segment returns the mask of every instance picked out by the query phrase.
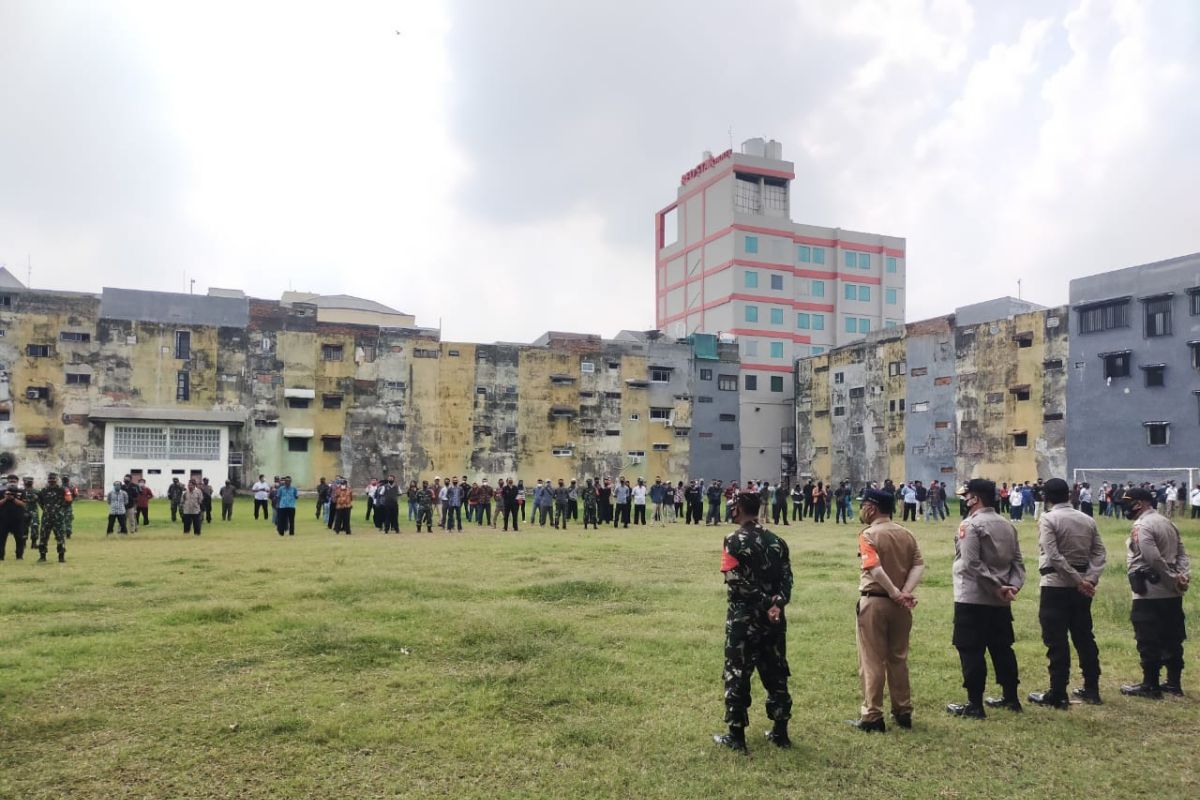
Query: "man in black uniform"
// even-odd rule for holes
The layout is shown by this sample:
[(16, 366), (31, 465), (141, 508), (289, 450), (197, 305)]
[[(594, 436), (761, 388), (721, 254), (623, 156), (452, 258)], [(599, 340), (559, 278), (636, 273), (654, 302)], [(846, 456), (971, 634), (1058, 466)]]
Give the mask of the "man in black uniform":
[(761, 501), (757, 495), (745, 493), (737, 495), (734, 521), (741, 527), (725, 538), (721, 566), (728, 593), (724, 674), (726, 721), (729, 733), (713, 735), (717, 744), (739, 752), (746, 752), (745, 731), (751, 699), (750, 681), (756, 667), (767, 694), (766, 704), (767, 714), (774, 724), (766, 737), (778, 747), (791, 746), (787, 728), (792, 704), (787, 684), (789, 671), (786, 654), (786, 620), (783, 609), (789, 601), (793, 581), (788, 546), (782, 539), (757, 524)]
[(19, 560), (23, 559), (25, 541), (23, 529), (26, 515), (26, 501), (16, 475), (8, 475), (6, 484), (0, 497), (0, 560), (4, 560), (7, 541), (10, 533), (14, 540), (15, 558)]

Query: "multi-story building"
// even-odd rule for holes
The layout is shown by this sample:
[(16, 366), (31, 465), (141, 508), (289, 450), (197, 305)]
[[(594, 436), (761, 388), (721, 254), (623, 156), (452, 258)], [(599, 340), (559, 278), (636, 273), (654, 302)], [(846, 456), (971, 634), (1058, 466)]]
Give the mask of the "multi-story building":
[(796, 389), (797, 470), (801, 476), (830, 481), (850, 480), (854, 485), (887, 479), (958, 482), (971, 477), (991, 477), (999, 482), (1061, 476), (1065, 473), (1065, 394), (1063, 366), (1067, 351), (1066, 307), (1047, 309), (1009, 297), (957, 309), (953, 314), (872, 333), (863, 340), (797, 362)]
[(84, 487), (99, 488), (127, 473), (139, 475), (160, 493), (174, 477), (250, 483), (257, 474), (290, 475), (300, 487), (341, 474), (358, 483), (392, 471), (403, 481), (453, 474), (550, 478), (601, 475), (738, 478), (738, 349), (703, 334), (679, 340), (652, 332), (622, 332), (612, 340), (586, 334), (548, 333), (533, 344), (443, 342), (438, 331), (406, 324), (412, 317), (368, 301), (337, 297), (324, 305), (311, 295), (293, 296), (286, 302), (250, 298), (229, 289), (203, 296), (104, 288), (102, 295), (29, 290), (12, 281), (0, 286), (0, 466), (40, 478), (50, 471), (66, 472)]
[(677, 338), (701, 331), (737, 339), (741, 358), (741, 470), (746, 477), (774, 479), (780, 475), (782, 456), (789, 447), (794, 403), (791, 377), (795, 360), (861, 339), (872, 331), (904, 325), (906, 259), (905, 239), (792, 222), (789, 190), (795, 175), (793, 163), (783, 160), (779, 142), (750, 139), (735, 153), (732, 149), (714, 157), (706, 153), (700, 164), (682, 175), (675, 200), (656, 214), (656, 326)]
[[(1070, 282), (1070, 304), (1073, 316), (1067, 384), (1067, 438), (1070, 466), (1083, 480), (1189, 480), (1189, 470), (1200, 464), (1200, 254), (1194, 254), (1081, 278)], [(1112, 472), (1084, 472), (1101, 468)]]

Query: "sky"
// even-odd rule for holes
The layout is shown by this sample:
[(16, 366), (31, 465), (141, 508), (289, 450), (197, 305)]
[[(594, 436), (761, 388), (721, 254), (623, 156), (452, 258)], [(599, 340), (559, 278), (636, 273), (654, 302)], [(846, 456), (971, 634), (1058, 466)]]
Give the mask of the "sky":
[(908, 321), (949, 313), (956, 306), (1011, 293), (1042, 304), (1065, 303), (1070, 278), (1200, 251), (1200, 4), (1190, 0), (1045, 0), (996, 3), (989, 0), (660, 0), (462, 0), (354, 3), (0, 0), (0, 263), (37, 288), (97, 291), (103, 286), (180, 291), (225, 287), (272, 299), (289, 289), (366, 296), (402, 310), (454, 340), (529, 341), (548, 329), (613, 334), (654, 327), (653, 213), (673, 200), (680, 175), (701, 158), (754, 136), (778, 139), (796, 168), (791, 207), (794, 221), (907, 237)]

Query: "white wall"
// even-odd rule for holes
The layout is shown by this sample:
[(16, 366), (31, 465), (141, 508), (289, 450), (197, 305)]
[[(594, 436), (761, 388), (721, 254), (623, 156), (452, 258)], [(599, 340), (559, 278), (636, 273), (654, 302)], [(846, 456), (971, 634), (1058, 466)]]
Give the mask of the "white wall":
[[(169, 423), (109, 421), (105, 423), (104, 450), (104, 489), (106, 493), (115, 481), (119, 481), (133, 470), (141, 469), (147, 484), (156, 496), (164, 496), (173, 477), (178, 477), (185, 486), (193, 470), (200, 470), (216, 488), (222, 486), (229, 476), (229, 431), (227, 426), (196, 423)], [(220, 437), (220, 456), (218, 460), (175, 460), (167, 459), (161, 460), (118, 458), (114, 457), (114, 431), (117, 426), (152, 428), (169, 428), (174, 427), (218, 429)], [(159, 470), (159, 474), (151, 474), (150, 470)], [(172, 470), (182, 470), (178, 474)]]

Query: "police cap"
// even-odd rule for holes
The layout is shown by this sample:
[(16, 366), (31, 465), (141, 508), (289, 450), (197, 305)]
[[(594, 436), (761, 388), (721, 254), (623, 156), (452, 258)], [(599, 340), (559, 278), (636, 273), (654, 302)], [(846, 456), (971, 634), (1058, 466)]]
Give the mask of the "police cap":
[(1126, 504), (1136, 502), (1153, 502), (1154, 496), (1150, 490), (1138, 487), (1127, 489), (1122, 500)]
[(1047, 500), (1053, 503), (1058, 503), (1065, 502), (1069, 499), (1070, 493), (1070, 489), (1066, 481), (1060, 478), (1051, 478), (1043, 486), (1044, 495)]
[(994, 506), (996, 499), (996, 486), (994, 481), (979, 478), (969, 480), (966, 489), (966, 493), (975, 494), (986, 505), (990, 507)]
[(893, 514), (895, 509), (895, 498), (893, 494), (872, 488), (866, 491), (863, 498), (863, 502), (868, 502), (872, 503), (878, 508), (880, 512), (887, 514)]

